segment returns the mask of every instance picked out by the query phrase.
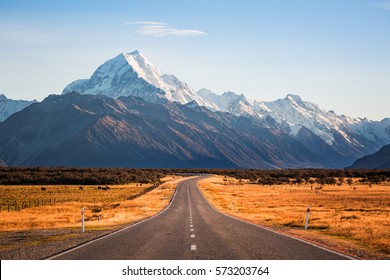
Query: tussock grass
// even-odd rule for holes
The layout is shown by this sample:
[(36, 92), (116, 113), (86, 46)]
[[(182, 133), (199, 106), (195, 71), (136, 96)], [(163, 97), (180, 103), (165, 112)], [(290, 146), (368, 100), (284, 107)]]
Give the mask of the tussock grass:
[[(8, 212), (3, 208), (0, 214), (0, 231), (18, 231), (23, 230), (46, 229), (71, 228), (79, 229), (81, 225), (81, 208), (85, 207), (85, 224), (86, 230), (104, 229), (128, 223), (148, 217), (157, 213), (167, 206), (179, 181), (184, 179), (176, 176), (176, 178), (172, 177), (166, 177), (163, 184), (145, 193), (144, 190), (150, 187), (150, 184), (133, 184), (108, 186), (111, 188), (106, 191), (98, 190), (96, 186), (83, 186), (84, 190), (80, 190), (78, 186), (45, 186), (47, 191), (41, 191), (41, 186), (0, 186), (1, 201), (5, 203), (9, 201), (17, 200), (52, 199), (56, 198), (56, 203), (54, 204), (28, 208), (17, 211)], [(140, 196), (133, 198), (136, 194), (140, 194)]]
[[(214, 176), (199, 182), (199, 187), (207, 199), (218, 209), (229, 214), (252, 222), (271, 227), (296, 235), (333, 246), (358, 250), (363, 250), (371, 254), (378, 253), (380, 258), (390, 258), (390, 186), (378, 185), (363, 185), (356, 182), (350, 186), (346, 184), (339, 186), (323, 186), (321, 190), (309, 185), (272, 185), (272, 186), (253, 184), (231, 178), (224, 178), (220, 176)], [(311, 205), (309, 225), (309, 230), (304, 231), (304, 223), (308, 204)]]

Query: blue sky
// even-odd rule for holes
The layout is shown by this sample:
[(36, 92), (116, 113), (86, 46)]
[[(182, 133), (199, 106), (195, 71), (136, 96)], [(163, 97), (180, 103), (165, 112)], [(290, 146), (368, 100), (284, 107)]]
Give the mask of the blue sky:
[(318, 104), (324, 108), (354, 117), (367, 117), (376, 121), (389, 116), (390, 94), (390, 1), (386, 0), (221, 0), (165, 0), (59, 1), (0, 1), (0, 92), (13, 99), (42, 99), (52, 93), (60, 93), (65, 86), (74, 80), (89, 77), (100, 64), (122, 52), (129, 52), (138, 49), (152, 62), (164, 72), (174, 74), (197, 90), (203, 87), (208, 88), (219, 94), (229, 90), (245, 94), (248, 98), (269, 101), (285, 97), (288, 93), (298, 94), (304, 99)]

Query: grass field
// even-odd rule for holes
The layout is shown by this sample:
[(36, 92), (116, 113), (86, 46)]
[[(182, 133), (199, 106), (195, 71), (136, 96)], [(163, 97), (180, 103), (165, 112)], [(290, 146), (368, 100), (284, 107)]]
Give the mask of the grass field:
[[(169, 176), (163, 179), (164, 183), (155, 188), (146, 184), (110, 185), (108, 190), (102, 190), (95, 186), (75, 186), (0, 186), (0, 202), (3, 206), (0, 215), (0, 231), (13, 231), (43, 229), (74, 228), (79, 228), (81, 224), (81, 209), (85, 207), (85, 226), (87, 230), (106, 228), (139, 220), (157, 213), (167, 206), (173, 194), (177, 184), (182, 178)], [(15, 200), (19, 210), (15, 212)], [(7, 210), (10, 204), (10, 211)], [(47, 190), (42, 190), (43, 187)]]
[[(270, 186), (254, 184), (220, 176), (215, 176), (202, 180), (199, 184), (199, 188), (208, 200), (218, 209), (231, 215), (293, 235), (348, 253), (361, 258), (390, 258), (390, 185), (364, 185), (354, 182), (351, 186), (347, 184), (331, 186), (326, 185), (321, 187), (306, 185), (274, 185)], [(311, 208), (308, 230), (304, 230), (306, 211), (309, 204)]]

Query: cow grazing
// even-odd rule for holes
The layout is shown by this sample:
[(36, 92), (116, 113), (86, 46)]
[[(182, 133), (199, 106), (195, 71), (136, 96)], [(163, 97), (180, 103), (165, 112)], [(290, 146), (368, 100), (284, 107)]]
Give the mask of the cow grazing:
[(83, 190), (85, 189), (81, 186), (80, 185), (79, 190)]
[(98, 190), (101, 190), (103, 188), (100, 186), (98, 186)]
[(45, 187), (41, 187), (41, 191), (46, 191), (46, 188)]

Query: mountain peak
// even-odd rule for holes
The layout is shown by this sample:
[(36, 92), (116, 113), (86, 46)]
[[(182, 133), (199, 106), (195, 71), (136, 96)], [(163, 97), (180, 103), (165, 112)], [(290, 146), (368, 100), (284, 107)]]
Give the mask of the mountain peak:
[(0, 101), (4, 101), (9, 99), (3, 94), (0, 94)]
[(285, 99), (288, 100), (293, 101), (298, 103), (302, 103), (303, 102), (299, 95), (292, 94), (288, 94)]
[(73, 91), (78, 91), (85, 94), (99, 95), (101, 94), (116, 98), (120, 96), (137, 96), (151, 102), (158, 103), (162, 100), (175, 101), (184, 104), (194, 100), (201, 106), (205, 106), (214, 109), (215, 105), (204, 99), (200, 96), (188, 85), (172, 75), (164, 74), (145, 57), (138, 49), (128, 53), (124, 52), (107, 61), (98, 68), (89, 79), (76, 80), (63, 89), (63, 94)]
[(138, 50), (136, 50), (127, 54), (132, 55), (136, 55), (140, 54), (140, 51)]
[(237, 99), (241, 100), (245, 100), (246, 102), (246, 96), (245, 98), (244, 94), (238, 94), (234, 92), (230, 91), (226, 91), (228, 92), (225, 92), (221, 95), (223, 96)]
[(160, 70), (149, 61), (137, 50), (130, 53), (123, 53), (124, 57), (128, 63), (139, 76), (139, 77), (143, 79), (147, 82), (157, 87), (166, 91), (166, 86), (161, 78), (162, 74)]

